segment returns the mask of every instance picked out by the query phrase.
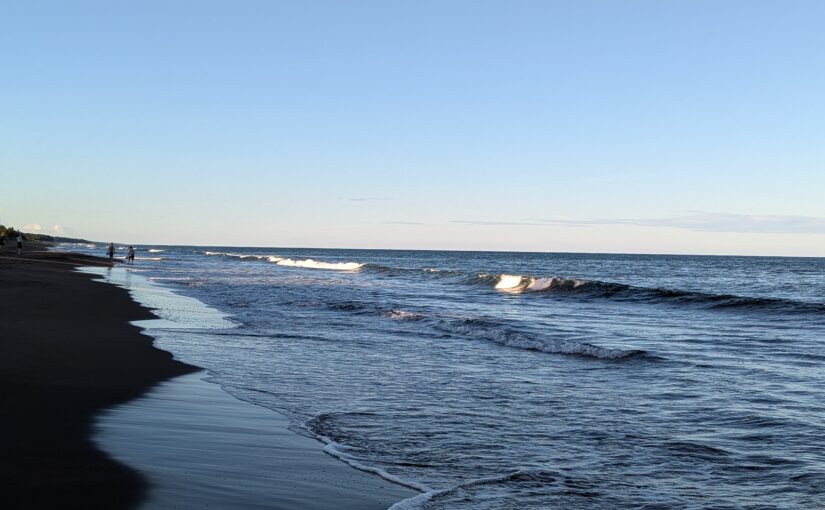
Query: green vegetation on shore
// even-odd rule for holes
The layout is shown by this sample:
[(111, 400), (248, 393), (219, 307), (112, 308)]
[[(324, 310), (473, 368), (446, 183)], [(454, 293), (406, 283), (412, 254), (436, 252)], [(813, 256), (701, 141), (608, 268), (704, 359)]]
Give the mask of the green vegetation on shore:
[(7, 227), (3, 225), (0, 225), (0, 238), (5, 237), (12, 240), (19, 235), (26, 241), (53, 242), (75, 242), (90, 243), (90, 241), (83, 239), (72, 238), (32, 233), (26, 233), (12, 227)]

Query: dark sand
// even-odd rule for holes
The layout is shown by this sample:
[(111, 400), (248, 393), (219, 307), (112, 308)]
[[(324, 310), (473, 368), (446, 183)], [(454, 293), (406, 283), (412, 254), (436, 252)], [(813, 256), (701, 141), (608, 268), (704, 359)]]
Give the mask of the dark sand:
[(93, 282), (91, 275), (70, 271), (78, 265), (109, 265), (104, 259), (43, 251), (35, 246), (18, 258), (8, 245), (0, 258), (0, 407), (3, 411), (0, 423), (0, 508), (75, 508), (96, 509), (143, 508), (379, 509), (417, 493), (369, 474), (359, 472), (322, 453), (320, 443), (287, 431), (284, 416), (234, 399), (217, 386), (200, 380), (204, 373), (157, 383), (199, 370), (172, 359), (171, 355), (152, 346), (152, 339), (127, 321), (156, 318), (131, 300), (125, 289)]
[(150, 483), (148, 497), (141, 506), (142, 510), (183, 509), (289, 509), (314, 510), (339, 509), (384, 510), (400, 500), (417, 496), (417, 492), (389, 482), (377, 476), (363, 473), (324, 453), (320, 442), (288, 431), (288, 420), (283, 415), (234, 398), (216, 384), (201, 380), (207, 375), (202, 372), (177, 378), (160, 384), (143, 397), (106, 411), (98, 418), (96, 441), (117, 459), (145, 473)]
[(34, 245), (18, 257), (14, 248), (8, 245), (0, 258), (0, 407), (0, 479), (3, 483), (0, 504), (1, 508), (132, 508), (142, 497), (147, 487), (143, 477), (101, 452), (89, 439), (94, 416), (102, 410), (135, 398), (160, 381), (195, 371), (194, 367), (173, 360), (170, 354), (152, 347), (152, 340), (128, 321), (155, 317), (150, 312), (134, 303), (125, 290), (92, 282), (92, 277), (69, 270), (78, 265), (109, 264), (103, 259), (38, 251)]

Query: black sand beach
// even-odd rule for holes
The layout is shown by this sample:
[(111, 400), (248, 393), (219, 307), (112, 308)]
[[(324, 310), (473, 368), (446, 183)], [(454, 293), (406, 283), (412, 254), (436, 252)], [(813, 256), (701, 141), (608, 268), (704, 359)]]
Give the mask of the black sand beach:
[(171, 355), (152, 347), (152, 340), (128, 321), (154, 317), (149, 311), (135, 304), (124, 289), (93, 283), (90, 276), (71, 271), (77, 265), (108, 265), (104, 259), (46, 252), (35, 247), (18, 256), (7, 252), (0, 260), (0, 308), (2, 312), (2, 340), (0, 344), (0, 406), (4, 410), (0, 428), (1, 455), (0, 474), (5, 486), (2, 507), (7, 508), (131, 508), (140, 500), (147, 488), (140, 474), (114, 461), (90, 442), (91, 421), (101, 410), (137, 397), (159, 381), (198, 370), (172, 359)]
[[(0, 472), (5, 488), (0, 504), (4, 508), (190, 508), (382, 508), (416, 493), (349, 467), (321, 452), (322, 444), (286, 431), (286, 420), (278, 414), (235, 400), (217, 387), (199, 380), (201, 374), (168, 383), (149, 391), (162, 381), (199, 370), (152, 346), (152, 339), (128, 321), (155, 318), (150, 311), (135, 304), (124, 289), (94, 282), (91, 276), (70, 270), (81, 265), (110, 265), (105, 259), (45, 251), (35, 245), (19, 257), (8, 252), (0, 257), (0, 305), (3, 333), (0, 342), (0, 405), (4, 411), (0, 427)], [(145, 460), (167, 459), (164, 465), (140, 465)], [(98, 428), (102, 428), (102, 439), (92, 440)], [(101, 442), (108, 447), (105, 453), (98, 446)], [(229, 479), (226, 470), (235, 466)], [(171, 482), (159, 487), (164, 478)]]

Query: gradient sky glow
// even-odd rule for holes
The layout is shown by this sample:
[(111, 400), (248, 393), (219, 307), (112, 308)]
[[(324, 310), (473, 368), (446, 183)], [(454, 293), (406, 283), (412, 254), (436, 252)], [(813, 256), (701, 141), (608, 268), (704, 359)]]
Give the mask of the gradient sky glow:
[(8, 2), (0, 15), (0, 224), (58, 229), (68, 235), (130, 243), (381, 248), (795, 255), (825, 256), (825, 6), (822, 1), (374, 1), (165, 1)]

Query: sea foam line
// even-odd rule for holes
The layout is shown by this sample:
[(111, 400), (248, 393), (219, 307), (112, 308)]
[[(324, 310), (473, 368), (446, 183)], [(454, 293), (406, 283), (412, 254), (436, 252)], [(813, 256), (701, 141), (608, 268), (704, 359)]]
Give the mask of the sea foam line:
[(425, 485), (416, 482), (405, 480), (389, 473), (382, 469), (365, 465), (354, 458), (353, 456), (342, 451), (343, 446), (326, 436), (317, 436), (325, 444), (324, 452), (346, 463), (356, 469), (366, 472), (373, 473), (391, 482), (417, 490), (426, 493), (434, 491)]
[(346, 271), (354, 271), (362, 268), (364, 264), (356, 262), (329, 262), (319, 261), (312, 259), (306, 259), (300, 260), (277, 256), (277, 255), (243, 254), (226, 252), (217, 252), (205, 251), (203, 255), (212, 256), (221, 256), (229, 258), (234, 258), (242, 260), (257, 260), (270, 262), (285, 267), (296, 267), (314, 269), (320, 269)]
[(467, 481), (446, 489), (430, 490), (410, 498), (408, 498), (392, 505), (388, 510), (417, 510), (423, 508), (423, 505), (435, 497), (441, 495), (450, 493), (464, 488), (510, 481), (517, 480), (521, 477), (531, 478), (533, 476), (527, 471), (522, 469), (505, 475), (481, 478)]
[(328, 262), (318, 261), (311, 259), (299, 260), (287, 259), (273, 260), (270, 257), (270, 260), (281, 266), (321, 269), (339, 270), (350, 271), (360, 269), (363, 265), (362, 263), (352, 262)]

